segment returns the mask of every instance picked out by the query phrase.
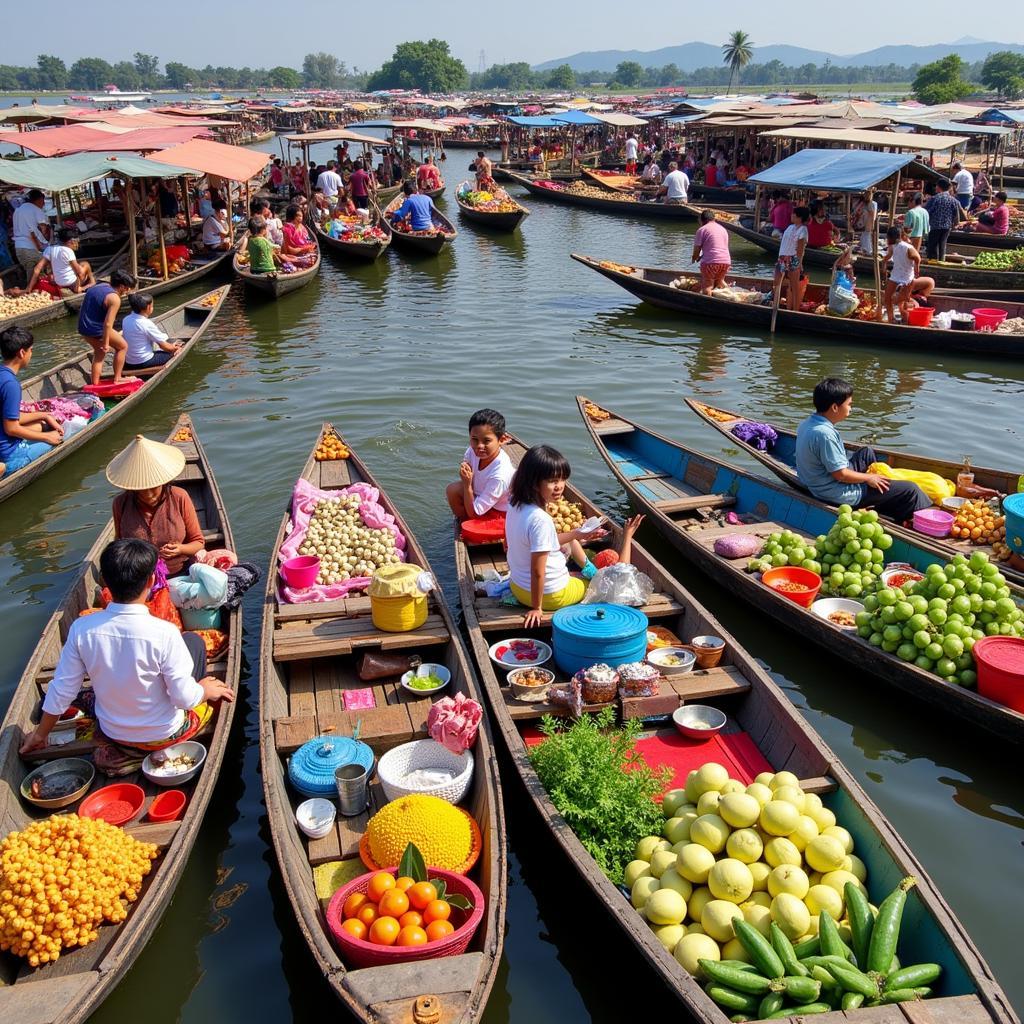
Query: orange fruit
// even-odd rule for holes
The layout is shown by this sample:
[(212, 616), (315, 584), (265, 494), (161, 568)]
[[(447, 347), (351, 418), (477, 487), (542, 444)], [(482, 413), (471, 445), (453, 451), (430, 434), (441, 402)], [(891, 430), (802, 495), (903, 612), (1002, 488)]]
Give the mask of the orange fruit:
[(342, 916), (344, 920), (356, 917), (357, 912), (362, 906), (368, 902), (367, 896), (362, 893), (353, 893), (344, 901)]
[(341, 926), (342, 930), (346, 932), (353, 937), (362, 940), (366, 940), (368, 930), (366, 924), (355, 918), (351, 918), (344, 921)]
[(450, 905), (445, 900), (432, 900), (423, 911), (424, 920), (428, 924), (439, 920), (446, 921), (450, 917), (451, 911)]
[(426, 908), (428, 904), (437, 899), (437, 889), (431, 882), (421, 882), (413, 885), (407, 892), (412, 907), (416, 910), (421, 912)]
[(401, 876), (396, 879), (396, 888), (404, 893), (415, 884), (415, 880), (408, 876)]
[(433, 942), (451, 935), (456, 930), (449, 920), (435, 920), (428, 924), (426, 930), (428, 941)]
[(399, 919), (399, 923), (403, 928), (411, 926), (422, 927), (424, 922), (422, 916), (419, 912), (410, 910), (403, 914)]
[(420, 946), (424, 945), (429, 941), (427, 933), (423, 928), (416, 926), (408, 926), (401, 929), (395, 944), (399, 946)]
[(357, 910), (356, 919), (368, 927), (374, 923), (380, 915), (375, 903), (367, 902)]
[(407, 894), (395, 888), (393, 888), (384, 893), (379, 904), (379, 910), (382, 916), (390, 916), (398, 919), (409, 910), (409, 900)]
[(376, 919), (370, 927), (369, 936), (369, 941), (376, 944), (390, 946), (395, 944), (401, 930), (399, 923), (395, 918), (388, 916), (383, 916)]
[(395, 877), (388, 872), (381, 871), (374, 874), (370, 880), (367, 890), (368, 898), (374, 902), (379, 902), (384, 894), (389, 890), (395, 888)]

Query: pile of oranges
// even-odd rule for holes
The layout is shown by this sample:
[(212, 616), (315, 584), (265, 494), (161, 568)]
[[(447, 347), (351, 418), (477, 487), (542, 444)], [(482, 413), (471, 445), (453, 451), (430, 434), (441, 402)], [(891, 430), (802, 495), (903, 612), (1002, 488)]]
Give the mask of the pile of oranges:
[(327, 433), (322, 438), (315, 449), (315, 461), (334, 461), (348, 458), (351, 452), (336, 434)]
[(454, 932), (455, 928), (449, 920), (453, 908), (446, 900), (438, 898), (437, 888), (430, 882), (417, 882), (409, 876), (396, 877), (385, 871), (379, 871), (371, 877), (366, 893), (353, 893), (344, 901), (341, 929), (355, 938), (382, 946), (421, 946), (444, 939)]
[(1005, 537), (1005, 518), (984, 501), (980, 499), (966, 501), (957, 511), (951, 531), (952, 537), (963, 540), (968, 540), (972, 543), (992, 545)]

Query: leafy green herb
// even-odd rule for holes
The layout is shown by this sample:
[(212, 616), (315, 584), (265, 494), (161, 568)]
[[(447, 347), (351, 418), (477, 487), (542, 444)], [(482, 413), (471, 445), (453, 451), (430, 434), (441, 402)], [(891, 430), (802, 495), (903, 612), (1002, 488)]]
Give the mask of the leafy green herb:
[(541, 730), (547, 738), (530, 751), (530, 760), (556, 808), (611, 881), (621, 883), (623, 866), (632, 858), (634, 846), (641, 837), (662, 832), (663, 816), (654, 800), (671, 779), (671, 769), (665, 768), (656, 774), (633, 748), (643, 726), (635, 719), (616, 729), (613, 708), (606, 708), (592, 716), (586, 715), (569, 725), (548, 715), (542, 719)]

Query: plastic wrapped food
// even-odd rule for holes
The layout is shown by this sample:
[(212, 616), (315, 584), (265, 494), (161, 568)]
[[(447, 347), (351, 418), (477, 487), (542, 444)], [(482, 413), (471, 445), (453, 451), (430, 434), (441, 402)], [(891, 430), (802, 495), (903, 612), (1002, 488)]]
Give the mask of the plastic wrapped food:
[(548, 687), (547, 701), (553, 706), (565, 708), (572, 717), (578, 718), (582, 712), (583, 703), (582, 688), (582, 682), (579, 678), (579, 672), (568, 684)]
[(717, 555), (731, 559), (749, 558), (758, 554), (764, 545), (763, 538), (752, 534), (733, 534), (716, 538), (714, 542), (714, 551)]
[(590, 582), (586, 593), (581, 603), (587, 604), (596, 603), (616, 604), (640, 607), (648, 603), (654, 588), (650, 578), (630, 564), (617, 563), (598, 570)]
[(645, 662), (635, 662), (618, 666), (619, 684), (619, 695), (623, 697), (646, 697), (658, 695), (661, 675), (657, 668)]
[(574, 681), (579, 681), (584, 703), (589, 704), (607, 703), (615, 699), (618, 690), (619, 680), (619, 674), (605, 663), (599, 663), (577, 671), (574, 677)]

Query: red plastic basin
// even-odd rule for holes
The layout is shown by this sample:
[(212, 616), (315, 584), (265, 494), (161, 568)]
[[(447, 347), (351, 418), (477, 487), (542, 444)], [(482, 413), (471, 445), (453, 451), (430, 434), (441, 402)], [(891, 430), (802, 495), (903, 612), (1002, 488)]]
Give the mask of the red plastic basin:
[(112, 825), (122, 825), (137, 816), (143, 805), (146, 795), (140, 786), (129, 783), (117, 783), (102, 788), (92, 793), (83, 800), (78, 810), (79, 816), (105, 821)]
[[(762, 576), (762, 582), (786, 598), (808, 609), (815, 599), (822, 584), (821, 576), (815, 572), (799, 567), (790, 567), (786, 566), (769, 569)], [(798, 586), (795, 590), (779, 589), (779, 585), (784, 583)]]
[(1007, 312), (1001, 309), (985, 307), (980, 307), (970, 310), (975, 318), (975, 330), (981, 332), (993, 332), (1007, 317)]
[(1024, 638), (1004, 636), (990, 636), (977, 640), (972, 651), (976, 663), (978, 678), (978, 690), (981, 695), (1024, 714)]
[(177, 820), (184, 812), (187, 802), (187, 797), (183, 791), (171, 789), (161, 792), (153, 801), (147, 813), (149, 820), (155, 822), (168, 822)]
[(908, 325), (913, 326), (925, 327), (930, 326), (935, 310), (931, 307), (916, 307), (908, 311), (907, 319)]
[(465, 520), (461, 524), (461, 539), (468, 544), (482, 544), (498, 542), (504, 540), (506, 515), (502, 512), (497, 512), (493, 510), (480, 517)]
[(297, 590), (302, 590), (313, 586), (316, 582), (320, 567), (320, 560), (317, 556), (303, 555), (294, 557), (285, 561), (281, 565), (281, 574), (286, 584), (291, 588)]

